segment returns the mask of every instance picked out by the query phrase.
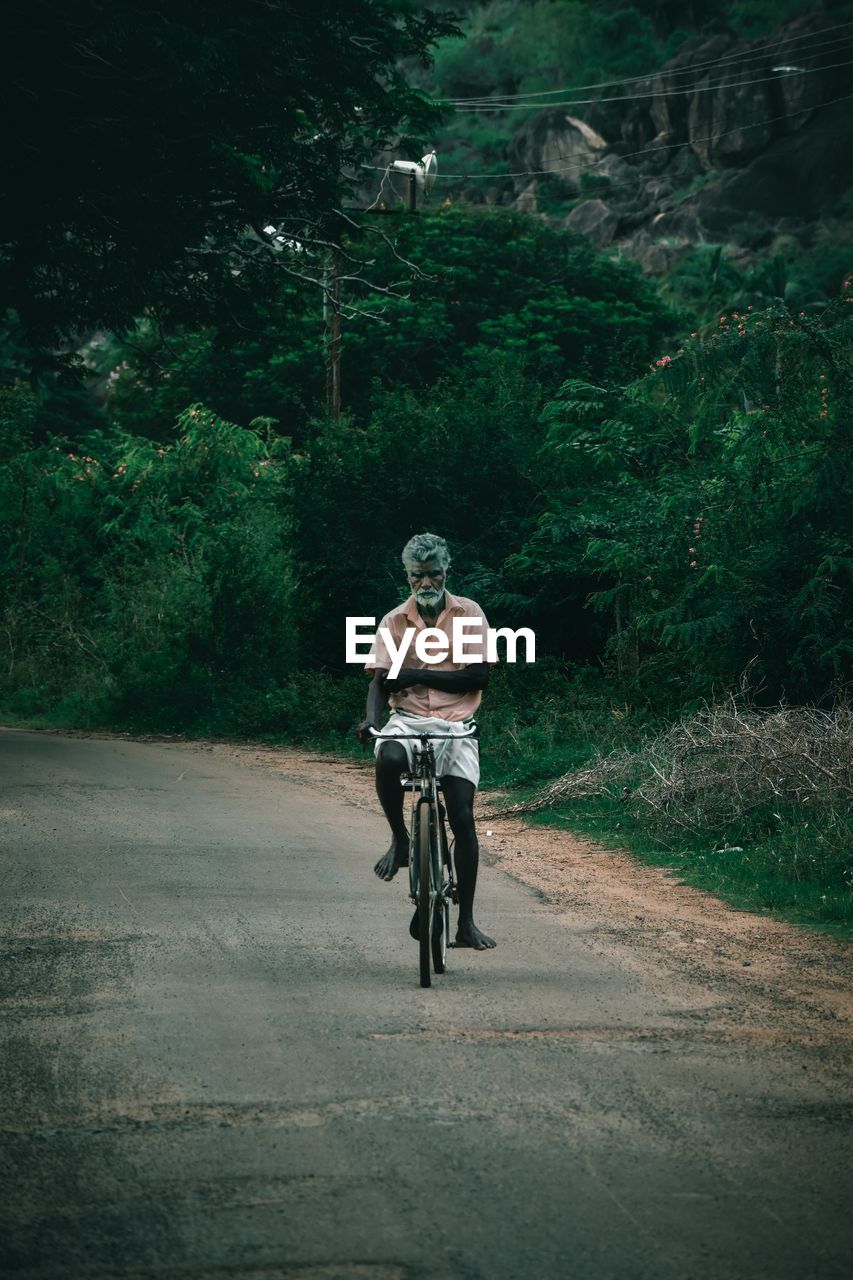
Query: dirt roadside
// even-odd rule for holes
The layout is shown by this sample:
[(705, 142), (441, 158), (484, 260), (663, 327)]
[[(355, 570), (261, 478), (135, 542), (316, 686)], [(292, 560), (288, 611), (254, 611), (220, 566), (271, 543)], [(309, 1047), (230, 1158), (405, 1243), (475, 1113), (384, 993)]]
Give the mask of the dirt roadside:
[[(483, 859), (531, 888), (555, 909), (563, 923), (579, 935), (594, 952), (614, 958), (628, 972), (641, 975), (645, 985), (706, 1011), (701, 1016), (706, 1037), (788, 1045), (807, 1045), (818, 1054), (824, 1067), (849, 1075), (853, 1021), (853, 949), (848, 943), (790, 924), (730, 907), (711, 894), (683, 885), (672, 871), (643, 865), (626, 852), (606, 848), (556, 828), (530, 827), (517, 817), (496, 817), (488, 792), (479, 797), (478, 825)], [(287, 748), (135, 735), (135, 739), (209, 753), (336, 797), (345, 805), (377, 810), (371, 763)], [(77, 733), (81, 737), (129, 737), (120, 735)]]

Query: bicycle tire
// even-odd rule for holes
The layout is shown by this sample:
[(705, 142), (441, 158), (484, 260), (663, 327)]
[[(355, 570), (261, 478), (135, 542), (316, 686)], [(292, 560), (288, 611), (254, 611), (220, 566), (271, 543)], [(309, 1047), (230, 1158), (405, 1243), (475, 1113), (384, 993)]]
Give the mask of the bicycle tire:
[(447, 968), (447, 954), (450, 943), (450, 897), (452, 878), (452, 867), (451, 852), (448, 845), (446, 825), (446, 811), (439, 800), (438, 809), (439, 880), (440, 890), (434, 917), (432, 943), (433, 965), (435, 973), (444, 974)]
[(416, 856), (418, 861), (418, 918), (420, 985), (424, 988), (431, 987), (431, 950), (432, 928), (432, 908), (434, 900), (432, 890), (432, 817), (429, 804), (422, 800), (418, 806), (419, 811), (417, 819), (417, 851), (413, 850), (412, 857)]
[(438, 975), (446, 972), (447, 965), (446, 961), (449, 929), (449, 909), (445, 900), (441, 898), (434, 913), (432, 932), (432, 957), (434, 970)]

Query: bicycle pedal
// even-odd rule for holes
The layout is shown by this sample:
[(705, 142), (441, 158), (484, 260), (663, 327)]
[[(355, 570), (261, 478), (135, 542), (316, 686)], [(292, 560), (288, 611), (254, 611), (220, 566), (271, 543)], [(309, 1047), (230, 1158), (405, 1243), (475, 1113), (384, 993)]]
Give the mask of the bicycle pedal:
[(458, 905), (459, 901), (459, 896), (457, 887), (454, 885), (451, 890), (451, 899), (454, 905)]

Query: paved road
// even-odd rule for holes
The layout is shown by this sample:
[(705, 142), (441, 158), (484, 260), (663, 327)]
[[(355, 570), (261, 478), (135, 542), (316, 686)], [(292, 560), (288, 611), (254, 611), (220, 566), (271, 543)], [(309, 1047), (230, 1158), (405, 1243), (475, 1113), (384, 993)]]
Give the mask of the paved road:
[(851, 1253), (849, 1105), (809, 1055), (757, 1042), (736, 1048), (703, 1035), (705, 1010), (667, 999), (595, 954), (582, 931), (568, 929), (548, 906), (502, 872), (487, 868), (482, 879), (482, 920), (501, 944), (492, 955), (452, 954), (452, 971), (429, 992), (419, 989), (402, 886), (381, 886), (368, 870), (384, 836), (381, 819), (340, 800), (193, 747), (1, 731), (0, 830), (4, 836), (0, 1128), (3, 1174), (0, 1262), (5, 1276), (40, 1278), (144, 1276), (256, 1280), (514, 1280), (525, 1277), (607, 1280), (773, 1279), (848, 1276)]

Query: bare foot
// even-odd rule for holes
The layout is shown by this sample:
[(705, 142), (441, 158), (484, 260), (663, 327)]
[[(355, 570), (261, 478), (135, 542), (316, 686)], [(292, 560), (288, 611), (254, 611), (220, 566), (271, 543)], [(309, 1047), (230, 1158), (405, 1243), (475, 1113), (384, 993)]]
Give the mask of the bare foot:
[(377, 861), (374, 867), (375, 874), (384, 881), (391, 881), (397, 873), (400, 868), (409, 864), (409, 845), (408, 836), (404, 839), (395, 838), (384, 856)]
[(477, 928), (475, 924), (471, 921), (459, 922), (455, 942), (456, 947), (468, 947), (478, 950), (493, 949), (497, 942)]

